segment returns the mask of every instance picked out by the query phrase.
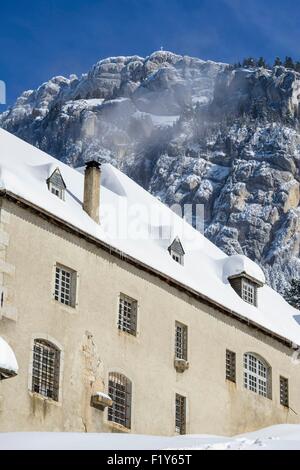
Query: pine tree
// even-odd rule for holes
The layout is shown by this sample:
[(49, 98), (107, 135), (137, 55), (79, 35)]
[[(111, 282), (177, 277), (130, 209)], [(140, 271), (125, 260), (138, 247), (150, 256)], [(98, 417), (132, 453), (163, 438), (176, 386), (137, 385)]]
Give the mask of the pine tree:
[(262, 57), (260, 57), (257, 62), (257, 65), (258, 67), (267, 68), (267, 65), (265, 59)]
[(277, 56), (275, 59), (274, 63), (274, 67), (277, 66), (282, 66), (282, 62), (280, 58)]
[(298, 60), (295, 64), (295, 70), (298, 72), (300, 72), (300, 63)]
[(295, 67), (295, 65), (292, 58), (287, 56), (285, 59), (284, 66), (289, 69), (294, 69)]
[(243, 67), (246, 68), (252, 68), (256, 66), (256, 62), (254, 58), (250, 57), (246, 58), (245, 58), (243, 62)]
[(285, 290), (284, 295), (285, 300), (291, 305), (296, 308), (300, 310), (300, 279), (293, 279), (291, 282), (290, 287)]

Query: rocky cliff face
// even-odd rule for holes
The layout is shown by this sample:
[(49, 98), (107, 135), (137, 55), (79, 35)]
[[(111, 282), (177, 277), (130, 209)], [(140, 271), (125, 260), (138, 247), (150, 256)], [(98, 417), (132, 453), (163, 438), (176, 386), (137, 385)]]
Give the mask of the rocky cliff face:
[(205, 204), (205, 235), (228, 253), (244, 253), (262, 265), (270, 284), (281, 291), (290, 278), (300, 276), (299, 249), (299, 177), (300, 144), (299, 123), (300, 75), (280, 67), (269, 70), (232, 70), (226, 65), (160, 51), (144, 59), (136, 56), (111, 58), (98, 62), (90, 72), (79, 79), (75, 76), (54, 78), (36, 90), (23, 93), (14, 106), (0, 116), (0, 125), (69, 164), (76, 166), (95, 156), (100, 156), (117, 166), (167, 204), (180, 203)]

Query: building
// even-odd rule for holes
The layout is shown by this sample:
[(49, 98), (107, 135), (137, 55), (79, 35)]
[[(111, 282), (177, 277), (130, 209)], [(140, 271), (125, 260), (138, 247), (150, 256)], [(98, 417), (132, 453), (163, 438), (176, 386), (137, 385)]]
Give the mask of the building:
[(227, 256), (179, 217), (123, 174), (108, 164), (89, 163), (84, 173), (71, 168), (6, 132), (0, 129), (0, 281), (0, 335), (13, 347), (19, 366), (18, 376), (0, 382), (1, 409), (0, 414), (0, 431), (58, 431), (125, 432), (162, 435), (207, 433), (233, 435), (277, 423), (300, 423), (300, 374), (298, 355), (300, 340), (299, 312), (288, 305), (281, 296), (266, 285), (263, 273), (255, 263), (243, 256)]

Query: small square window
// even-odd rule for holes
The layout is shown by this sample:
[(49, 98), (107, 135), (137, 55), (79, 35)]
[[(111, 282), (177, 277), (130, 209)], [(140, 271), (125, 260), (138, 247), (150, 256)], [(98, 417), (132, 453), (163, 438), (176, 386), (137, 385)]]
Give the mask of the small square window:
[(54, 184), (50, 182), (49, 184), (49, 188), (50, 192), (59, 198), (63, 200), (65, 199), (65, 190), (63, 188), (59, 188), (59, 187), (54, 185)]

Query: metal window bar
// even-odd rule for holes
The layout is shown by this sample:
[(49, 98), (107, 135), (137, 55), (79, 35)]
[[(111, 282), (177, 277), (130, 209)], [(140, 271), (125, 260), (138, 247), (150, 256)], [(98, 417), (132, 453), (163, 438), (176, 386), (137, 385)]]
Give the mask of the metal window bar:
[(175, 413), (175, 431), (180, 434), (185, 434), (186, 432), (186, 399), (185, 397), (178, 394), (176, 394), (175, 403), (176, 410)]
[(119, 305), (118, 328), (121, 330), (131, 334), (136, 335), (137, 310), (137, 301), (128, 297), (123, 294), (120, 294)]
[(43, 340), (35, 340), (33, 350), (32, 386), (32, 391), (51, 399), (58, 401), (59, 391), (60, 356), (60, 351), (55, 347), (49, 343)]
[(247, 281), (246, 282), (243, 278), (242, 285), (242, 299), (248, 303), (254, 305), (256, 305), (256, 287)]
[(284, 378), (285, 377), (280, 376), (280, 404), (284, 406), (289, 407), (289, 394), (288, 379)]
[(121, 374), (115, 373), (110, 373), (109, 376), (108, 391), (109, 395), (113, 401), (113, 405), (108, 408), (108, 420), (119, 424), (129, 429), (130, 429), (131, 425), (131, 398), (132, 392), (131, 381)]
[(55, 277), (55, 283), (54, 298), (61, 303), (70, 306), (74, 306), (75, 304), (74, 300), (75, 296), (75, 282), (76, 284), (75, 272), (59, 266), (56, 266)]
[(268, 368), (262, 361), (252, 354), (249, 353), (244, 355), (244, 384), (245, 388), (265, 397), (270, 396), (270, 389)]
[(187, 360), (187, 326), (180, 323), (176, 322), (175, 327), (175, 355), (176, 359), (180, 359)]
[(226, 379), (235, 383), (236, 381), (236, 353), (229, 350), (226, 350)]

